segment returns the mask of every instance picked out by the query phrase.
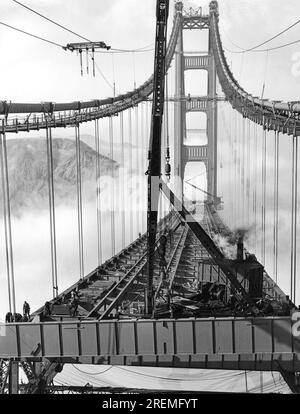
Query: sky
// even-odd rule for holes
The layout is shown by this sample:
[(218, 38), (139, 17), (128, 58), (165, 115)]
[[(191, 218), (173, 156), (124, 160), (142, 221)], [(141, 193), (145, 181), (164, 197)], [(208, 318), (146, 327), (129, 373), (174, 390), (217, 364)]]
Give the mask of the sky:
[[(143, 48), (149, 51), (121, 54), (97, 53), (96, 61), (101, 73), (97, 69), (95, 78), (85, 73), (80, 76), (79, 56), (61, 48), (16, 32), (0, 24), (0, 48), (2, 58), (0, 68), (0, 99), (15, 102), (41, 102), (45, 101), (62, 102), (105, 98), (112, 95), (114, 82), (116, 93), (123, 93), (144, 82), (153, 71), (153, 50), (155, 27), (155, 0), (24, 0), (24, 4), (62, 24), (85, 37), (95, 41), (104, 41), (113, 48), (133, 50)], [(227, 58), (235, 77), (246, 91), (260, 97), (265, 83), (264, 96), (273, 99), (290, 101), (299, 99), (300, 85), (300, 43), (280, 50), (260, 53), (237, 54), (229, 51), (238, 51), (242, 48), (250, 48), (264, 41), (294, 22), (299, 18), (299, 0), (220, 0), (220, 31)], [(44, 286), (48, 286), (50, 295), (48, 232), (47, 212), (34, 212), (21, 218), (13, 218), (13, 227), (16, 252), (16, 276), (20, 284), (18, 300), (21, 305), (25, 292), (33, 307), (41, 305), (39, 297), (46, 299), (46, 291), (41, 289), (41, 279)], [(42, 19), (10, 0), (0, 0), (0, 21), (63, 45), (81, 39)], [(77, 249), (74, 233), (75, 208), (67, 211), (62, 206), (57, 210), (58, 222), (62, 224), (58, 243), (62, 246), (68, 245), (59, 258), (59, 273), (66, 276), (60, 285), (66, 287), (76, 276), (76, 263), (73, 259)], [(96, 253), (94, 229), (95, 221), (91, 213), (93, 205), (87, 203), (85, 207), (86, 238), (87, 242), (85, 253), (89, 271), (94, 267)], [(207, 35), (193, 31), (184, 33), (184, 51), (207, 50)], [(206, 93), (206, 81), (202, 74), (193, 71), (186, 74), (186, 93), (202, 95)], [(300, 38), (298, 25), (268, 45), (275, 46), (294, 41)], [(282, 155), (282, 165), (288, 166), (282, 181), (283, 199), (287, 195), (290, 154), (286, 150)], [(187, 124), (188, 129), (203, 127), (203, 119), (188, 115)], [(203, 6), (204, 13), (208, 11), (208, 1), (184, 1), (185, 8)], [(72, 137), (72, 130), (56, 130), (53, 135), (61, 137)], [(187, 178), (199, 173), (199, 166), (188, 166)], [(1, 278), (5, 279), (5, 265), (2, 239)], [(289, 204), (283, 207), (284, 220), (288, 220)], [(169, 34), (172, 25), (173, 5), (171, 0)], [(89, 134), (92, 128), (87, 125), (82, 129)], [(32, 239), (31, 244), (25, 244), (29, 233)], [(174, 93), (174, 84), (170, 82), (170, 94)], [(289, 137), (282, 137), (287, 143), (286, 148), (290, 145)], [(289, 283), (282, 276), (284, 287)], [(107, 134), (107, 125), (102, 128)], [(39, 248), (39, 259), (35, 254)], [(34, 289), (30, 297), (31, 285)], [(200, 179), (199, 184), (206, 186)], [(289, 253), (283, 252), (284, 258)], [(42, 136), (38, 133), (31, 136)], [(0, 310), (4, 314), (4, 306)], [(281, 261), (287, 266), (287, 261)]]

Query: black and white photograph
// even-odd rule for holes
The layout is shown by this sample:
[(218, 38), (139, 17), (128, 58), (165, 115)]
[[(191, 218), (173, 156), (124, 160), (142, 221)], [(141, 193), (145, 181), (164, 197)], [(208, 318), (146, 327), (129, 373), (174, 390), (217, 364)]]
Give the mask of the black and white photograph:
[(39, 401), (62, 401), (62, 396), (95, 404), (94, 409), (121, 409), (131, 412), (141, 409), (200, 409), (205, 398), (217, 399), (226, 397), (263, 398), (270, 394), (279, 401), (300, 393), (300, 218), (300, 190), (298, 137), (300, 133), (300, 11), (298, 0), (0, 0), (0, 395), (18, 401), (20, 394), (39, 395)]

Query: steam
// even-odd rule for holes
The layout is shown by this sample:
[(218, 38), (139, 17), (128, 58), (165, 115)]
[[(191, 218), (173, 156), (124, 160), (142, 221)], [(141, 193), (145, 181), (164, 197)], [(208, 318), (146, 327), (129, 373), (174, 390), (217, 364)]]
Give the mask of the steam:
[(232, 260), (236, 259), (236, 245), (231, 243), (229, 238), (221, 235), (219, 234), (215, 234), (212, 238), (214, 242), (224, 255), (227, 259), (231, 259)]
[(237, 244), (239, 240), (246, 241), (251, 237), (252, 227), (247, 228), (245, 227), (241, 227), (234, 230), (230, 236), (226, 236), (219, 234), (215, 234), (212, 238), (214, 242), (217, 246), (222, 252), (227, 259), (235, 260), (237, 257)]

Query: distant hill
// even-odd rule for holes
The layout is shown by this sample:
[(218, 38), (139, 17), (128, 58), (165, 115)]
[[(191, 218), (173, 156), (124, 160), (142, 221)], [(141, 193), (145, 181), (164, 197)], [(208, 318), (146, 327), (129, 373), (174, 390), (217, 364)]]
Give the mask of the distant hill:
[[(19, 214), (21, 209), (34, 207), (39, 208), (48, 207), (48, 183), (46, 143), (43, 139), (33, 138), (7, 139), (7, 147), (11, 206), (13, 214)], [(77, 175), (76, 166), (76, 152), (75, 141), (67, 138), (62, 139), (57, 138), (53, 140), (53, 153), (54, 175), (55, 199), (56, 205), (63, 203), (73, 202), (76, 198), (76, 179)], [(83, 191), (95, 191), (96, 167), (96, 152), (88, 145), (81, 141), (80, 145), (81, 153), (81, 171), (82, 175)], [(118, 163), (104, 155), (100, 155), (100, 175), (110, 175), (113, 167), (116, 175), (119, 167)], [(0, 208), (2, 211), (2, 193), (0, 196), (1, 202)]]

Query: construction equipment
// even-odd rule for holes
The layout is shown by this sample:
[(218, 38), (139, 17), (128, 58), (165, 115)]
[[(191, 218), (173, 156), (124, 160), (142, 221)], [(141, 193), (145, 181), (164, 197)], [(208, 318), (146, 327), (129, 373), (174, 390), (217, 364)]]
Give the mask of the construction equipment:
[(152, 315), (153, 305), (153, 291), (154, 255), (157, 227), (158, 206), (159, 196), (159, 184), (161, 173), (161, 140), (164, 105), (165, 74), (166, 66), (165, 62), (166, 58), (167, 42), (167, 25), (169, 10), (169, 0), (157, 0), (156, 17), (155, 61), (154, 64), (154, 81), (151, 128), (150, 137), (150, 142), (148, 156), (149, 164), (147, 173), (148, 177), (148, 194), (147, 217), (147, 229), (148, 243), (147, 256), (148, 266), (147, 270), (148, 276), (146, 304), (147, 315)]

